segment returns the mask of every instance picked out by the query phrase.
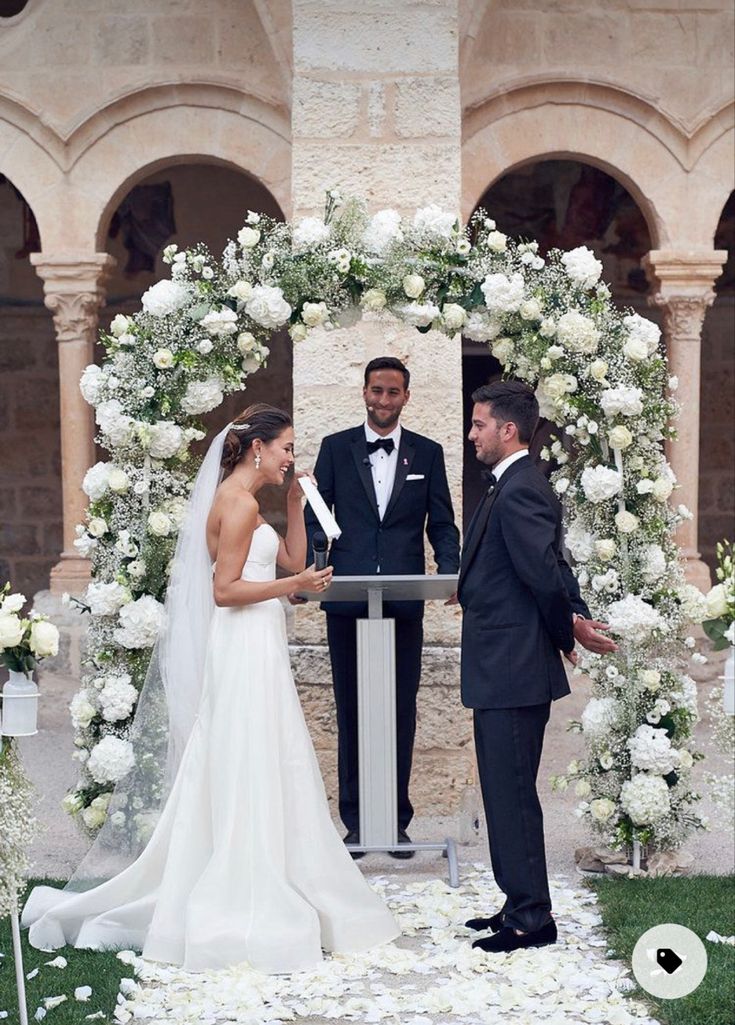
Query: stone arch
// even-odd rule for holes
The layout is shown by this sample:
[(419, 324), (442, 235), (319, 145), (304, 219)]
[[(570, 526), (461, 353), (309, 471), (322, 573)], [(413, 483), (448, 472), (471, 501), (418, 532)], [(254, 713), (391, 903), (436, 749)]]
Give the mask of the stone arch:
[(698, 245), (709, 248), (717, 231), (735, 179), (735, 130), (732, 125), (735, 115), (735, 105), (729, 103), (696, 132), (691, 141), (691, 147), (693, 156), (692, 167), (687, 184), (686, 210), (696, 211), (696, 216), (689, 217), (698, 233)]
[(465, 113), (463, 132), (463, 212), (468, 215), (486, 189), (507, 171), (540, 159), (574, 159), (595, 165), (618, 180), (630, 192), (644, 214), (655, 246), (670, 246), (676, 238), (688, 168), (688, 141), (684, 132), (647, 101), (627, 91), (599, 83), (531, 80), (494, 95)]

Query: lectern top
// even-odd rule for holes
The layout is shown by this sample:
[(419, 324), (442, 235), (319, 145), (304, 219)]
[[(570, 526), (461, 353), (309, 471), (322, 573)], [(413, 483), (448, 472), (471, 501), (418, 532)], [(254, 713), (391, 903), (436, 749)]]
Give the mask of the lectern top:
[(326, 590), (318, 592), (299, 592), (298, 597), (311, 601), (346, 602), (364, 602), (369, 600), (371, 592), (378, 593), (382, 601), (410, 601), (445, 600), (453, 595), (457, 588), (458, 576), (454, 574), (412, 575), (384, 575), (379, 574), (359, 576), (334, 576), (330, 585)]

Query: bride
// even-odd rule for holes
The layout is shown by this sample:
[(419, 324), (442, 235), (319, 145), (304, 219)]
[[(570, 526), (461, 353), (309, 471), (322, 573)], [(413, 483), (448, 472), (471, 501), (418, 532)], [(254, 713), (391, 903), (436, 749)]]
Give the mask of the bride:
[[(200, 971), (242, 962), (269, 974), (315, 967), (324, 950), (349, 954), (393, 939), (400, 933), (391, 914), (365, 881), (332, 824), (324, 788), (291, 673), (284, 610), (279, 599), (301, 590), (324, 590), (333, 571), (305, 569), (306, 543), (300, 488), (295, 478), (288, 489), (287, 535), (283, 538), (260, 516), (257, 495), (263, 484), (282, 484), (294, 461), (294, 433), (288, 413), (262, 403), (249, 408), (215, 438), (196, 478), (177, 548), (166, 603), (167, 625), (153, 655), (133, 727), (134, 750), (143, 751), (159, 682), (168, 706), (168, 769), (171, 788), (149, 841), (132, 864), (85, 892), (39, 887), (32, 892), (21, 916), (32, 945), (46, 950), (67, 944), (94, 949), (133, 946), (146, 958)], [(108, 823), (93, 847), (85, 875), (100, 878), (111, 835)], [(139, 799), (116, 793), (109, 810), (142, 806)], [(295, 575), (276, 580), (276, 564)]]

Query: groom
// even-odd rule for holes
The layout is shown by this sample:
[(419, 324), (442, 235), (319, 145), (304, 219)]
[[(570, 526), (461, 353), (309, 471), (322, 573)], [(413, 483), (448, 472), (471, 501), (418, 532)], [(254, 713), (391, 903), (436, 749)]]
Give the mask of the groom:
[[(430, 439), (400, 427), (400, 416), (410, 397), (408, 368), (395, 357), (378, 357), (365, 367), (363, 395), (367, 414), (365, 423), (323, 438), (314, 473), (326, 505), (332, 508), (343, 534), (332, 543), (330, 558), (336, 576), (374, 574), (410, 575), (425, 573), (424, 532), (431, 544), (440, 574), (455, 574), (459, 566), (459, 536), (455, 523), (441, 446)], [(338, 725), (339, 812), (347, 831), (345, 843), (359, 845), (359, 795), (356, 620), (367, 615), (366, 603), (324, 603)], [(395, 619), (397, 758), (397, 821), (399, 849), (389, 853), (398, 858), (413, 857), (413, 852), (399, 847), (411, 842), (406, 830), (414, 812), (408, 794), (416, 721), (416, 701), (420, 678), (424, 611), (422, 602), (386, 602), (384, 615)], [(306, 514), (309, 553), (318, 522), (307, 505)]]
[[(488, 487), (466, 534), (457, 595), (464, 612), (461, 660), (462, 704), (474, 710), (475, 746), (495, 879), (506, 898), (502, 910), (490, 918), (477, 918), (465, 923), (472, 929), (494, 931), (472, 944), (492, 953), (555, 943), (558, 933), (552, 916), (545, 858), (542, 812), (535, 786), (551, 702), (570, 692), (560, 652), (574, 663), (574, 606), (588, 616), (572, 575), (560, 555), (561, 509), (550, 485), (529, 459), (528, 448), (538, 417), (538, 404), (532, 390), (520, 382), (501, 381), (476, 389), (469, 440), (475, 444), (477, 458), (487, 467)], [(597, 633), (600, 645), (614, 645)]]

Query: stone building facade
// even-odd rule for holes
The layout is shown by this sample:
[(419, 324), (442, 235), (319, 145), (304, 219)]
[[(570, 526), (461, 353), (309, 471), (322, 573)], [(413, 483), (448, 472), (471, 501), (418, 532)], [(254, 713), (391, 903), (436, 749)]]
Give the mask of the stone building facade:
[[(92, 417), (76, 386), (82, 368), (94, 358), (96, 332), (117, 312), (134, 310), (141, 294), (163, 271), (159, 252), (165, 243), (205, 241), (215, 250), (237, 230), (248, 207), (288, 218), (320, 211), (325, 188), (334, 185), (405, 213), (433, 201), (467, 216), (483, 201), (507, 230), (532, 235), (540, 224), (555, 245), (588, 238), (601, 254), (618, 299), (661, 321), (683, 408), (679, 436), (669, 453), (681, 485), (679, 496), (696, 514), (680, 535), (691, 579), (705, 587), (716, 539), (732, 532), (735, 275), (733, 265), (733, 15), (730, 0), (285, 0), (131, 0), (122, 6), (109, 0), (0, 0), (0, 575), (32, 594), (49, 586), (54, 595), (83, 588), (88, 568), (71, 546), (84, 506), (80, 478), (95, 458)], [(288, 336), (275, 340), (270, 366), (254, 377), (246, 398), (238, 397), (211, 417), (217, 427), (242, 403), (265, 398), (293, 407), (301, 459), (312, 464), (322, 433), (360, 422), (361, 368), (371, 356), (388, 351), (408, 359), (413, 379), (406, 424), (443, 442), (458, 514), (465, 496), (471, 513), (474, 469), (464, 452), (462, 390), (493, 372), (492, 359), (472, 343), (409, 332), (395, 325), (364, 322), (356, 327), (312, 338), (292, 351)], [(431, 608), (415, 778), (418, 804), (448, 805), (470, 771), (470, 728), (456, 695), (458, 613)], [(334, 760), (333, 718), (321, 619), (317, 611), (301, 610), (292, 627), (294, 662), (311, 724), (330, 779)]]

